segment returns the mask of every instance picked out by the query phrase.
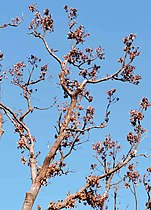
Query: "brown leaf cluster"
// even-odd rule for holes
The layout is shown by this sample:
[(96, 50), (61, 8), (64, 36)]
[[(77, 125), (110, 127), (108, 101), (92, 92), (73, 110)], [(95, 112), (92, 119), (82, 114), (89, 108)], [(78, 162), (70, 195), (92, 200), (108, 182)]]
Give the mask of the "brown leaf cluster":
[(30, 4), (29, 9), (32, 13), (36, 13), (33, 15), (35, 16), (32, 20), (28, 29), (31, 30), (34, 35), (39, 34), (40, 36), (41, 32), (40, 34), (40, 29), (42, 29), (44, 34), (43, 34), (44, 36), (46, 31), (53, 32), (54, 30), (53, 22), (54, 24), (54, 22), (51, 16), (49, 9), (45, 9), (43, 13), (43, 14), (42, 16), (40, 12), (35, 5), (31, 5)]

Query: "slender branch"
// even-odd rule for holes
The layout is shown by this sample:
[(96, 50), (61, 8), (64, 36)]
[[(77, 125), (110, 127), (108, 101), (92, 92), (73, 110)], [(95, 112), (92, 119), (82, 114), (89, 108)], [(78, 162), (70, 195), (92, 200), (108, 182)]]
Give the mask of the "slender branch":
[[(110, 75), (108, 75), (105, 77), (101, 78), (97, 80), (89, 80), (87, 79), (83, 81), (83, 85), (84, 87), (86, 83), (94, 84), (99, 83), (110, 80), (111, 79), (117, 79), (118, 74), (123, 71), (124, 67), (125, 69), (125, 62), (127, 55), (127, 53), (124, 58), (123, 64), (121, 68), (117, 71), (114, 73)], [(128, 66), (132, 63), (133, 59), (131, 59), (126, 65), (127, 66)]]
[(138, 203), (136, 191), (136, 187), (134, 183), (133, 181), (133, 191), (130, 186), (130, 190), (134, 196), (135, 204), (135, 210), (138, 210)]
[(114, 193), (114, 210), (117, 210), (117, 190), (115, 190)]
[(22, 19), (21, 17), (20, 21), (18, 17), (14, 19), (14, 23), (12, 20), (12, 23), (6, 23), (2, 25), (0, 25), (0, 28), (5, 28), (9, 26), (14, 27), (16, 27), (21, 24), (24, 20), (24, 16), (22, 14)]
[(50, 49), (47, 42), (46, 41), (44, 37), (37, 33), (33, 32), (30, 34), (32, 34), (36, 37), (40, 38), (43, 42), (45, 46), (46, 49), (51, 56), (61, 65), (62, 61), (60, 60), (58, 56), (57, 56), (52, 52), (54, 51)]
[(98, 57), (99, 56), (95, 56), (95, 57), (86, 61), (84, 61), (81, 63), (79, 65), (72, 62), (71, 64), (76, 67), (80, 69), (81, 70), (83, 70), (83, 68), (81, 68), (81, 66), (89, 62), (91, 62), (95, 61)]
[(94, 159), (95, 157), (96, 159), (103, 168), (104, 168), (104, 165), (100, 160), (97, 155), (93, 155)]
[(16, 115), (10, 108), (6, 106), (1, 102), (0, 101), (0, 106), (5, 112), (5, 110), (9, 112), (13, 117), (17, 123), (21, 125), (28, 133), (30, 133), (29, 130), (22, 121), (19, 120)]
[(29, 107), (22, 115), (21, 114), (20, 121), (24, 121), (23, 120), (25, 117), (26, 116), (31, 112), (33, 111), (33, 108)]
[(74, 148), (77, 138), (80, 138), (78, 137), (82, 134), (78, 134), (75, 138), (71, 146), (69, 151), (68, 152), (64, 157), (65, 158), (69, 156)]
[(137, 155), (136, 156), (136, 157), (140, 157), (149, 158), (151, 157), (151, 153), (150, 155), (143, 154), (139, 154)]
[(45, 111), (50, 109), (56, 104), (57, 100), (55, 100), (52, 105), (48, 106), (50, 107), (41, 108), (36, 106), (32, 108), (34, 109), (42, 111)]
[(61, 70), (61, 73), (59, 75), (60, 79), (60, 83), (64, 91), (71, 97), (72, 93), (69, 89), (65, 84), (65, 79), (64, 77), (66, 73), (66, 67), (67, 61), (65, 60), (66, 61), (61, 61), (60, 58), (53, 53), (53, 50), (50, 49), (47, 42), (46, 41), (44, 37), (37, 33), (33, 32), (30, 34), (32, 34), (36, 37), (40, 38), (43, 42), (45, 46), (46, 49), (51, 56), (60, 64), (62, 72)]
[[(29, 150), (30, 156), (29, 162), (31, 174), (32, 181), (33, 183), (36, 177), (36, 162), (34, 154), (34, 141), (29, 129), (27, 127), (22, 121), (23, 120), (19, 120), (16, 115), (10, 108), (6, 106), (1, 102), (0, 101), (0, 106), (4, 111), (7, 116), (16, 128), (17, 124), (17, 123), (24, 129), (25, 129), (27, 133), (30, 140), (30, 144), (29, 145), (26, 139), (25, 134), (23, 134), (20, 130), (18, 131), (20, 135), (20, 137), (24, 137), (24, 143), (27, 149)], [(9, 111), (10, 115), (8, 113)]]
[(69, 130), (73, 132), (77, 132), (75, 133), (80, 132), (82, 132), (80, 133), (87, 131), (89, 131), (93, 129), (98, 129), (103, 128), (106, 126), (102, 124), (99, 126), (92, 126), (82, 129), (77, 129), (67, 128), (67, 130)]
[(143, 182), (145, 190), (147, 194), (147, 199), (146, 208), (145, 209), (147, 210), (151, 208), (151, 199), (150, 192), (151, 188), (148, 182), (146, 182), (146, 177), (143, 177)]
[(89, 83), (94, 84), (99, 83), (110, 80), (110, 79), (114, 79), (114, 77), (118, 75), (123, 69), (123, 67), (121, 68), (116, 72), (103, 78), (96, 80), (87, 80), (86, 83)]
[[(31, 72), (29, 69), (29, 75), (27, 83), (24, 85), (27, 86), (31, 84), (36, 84), (31, 82), (34, 82), (30, 80), (32, 79), (31, 78), (35, 68), (34, 69), (34, 65), (33, 64)], [(38, 79), (38, 81), (39, 81), (39, 80)], [(37, 84), (37, 81), (36, 82)]]
[(0, 113), (0, 139), (2, 135), (3, 135), (4, 131), (2, 128), (3, 120), (1, 110)]

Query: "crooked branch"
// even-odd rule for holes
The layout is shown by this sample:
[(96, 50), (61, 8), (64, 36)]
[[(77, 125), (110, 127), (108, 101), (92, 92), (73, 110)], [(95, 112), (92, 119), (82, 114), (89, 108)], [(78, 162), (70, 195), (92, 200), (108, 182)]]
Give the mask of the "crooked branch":
[(0, 25), (0, 28), (5, 28), (9, 26), (14, 27), (16, 27), (21, 24), (24, 20), (24, 16), (22, 14), (22, 18), (20, 19), (17, 17), (13, 19), (12, 18), (12, 23), (8, 22), (10, 23), (5, 23), (2, 25)]
[(59, 58), (59, 57), (54, 54), (52, 49), (49, 48), (48, 44), (45, 39), (44, 37), (37, 33), (34, 32), (30, 33), (32, 34), (36, 37), (40, 38), (43, 42), (45, 46), (46, 49), (51, 56), (61, 65), (62, 62)]

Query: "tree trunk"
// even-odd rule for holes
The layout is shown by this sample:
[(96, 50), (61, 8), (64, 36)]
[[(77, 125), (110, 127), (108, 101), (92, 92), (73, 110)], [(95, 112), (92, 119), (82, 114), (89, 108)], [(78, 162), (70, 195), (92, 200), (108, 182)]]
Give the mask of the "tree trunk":
[(38, 181), (37, 183), (32, 184), (31, 190), (28, 192), (26, 194), (22, 208), (22, 210), (32, 210), (33, 205), (38, 194), (41, 187), (41, 185)]

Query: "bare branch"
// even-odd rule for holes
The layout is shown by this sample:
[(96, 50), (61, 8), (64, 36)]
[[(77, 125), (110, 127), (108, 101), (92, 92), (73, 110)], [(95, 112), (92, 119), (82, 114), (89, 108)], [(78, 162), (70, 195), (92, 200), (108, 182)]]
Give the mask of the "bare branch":
[(57, 100), (55, 100), (52, 105), (51, 105), (48, 107), (41, 108), (36, 106), (32, 109), (41, 110), (41, 111), (44, 110), (45, 111), (50, 109), (56, 104)]
[(114, 210), (117, 210), (117, 190), (115, 190), (114, 193)]
[(3, 121), (2, 114), (0, 111), (0, 139), (2, 135), (3, 135), (4, 131), (2, 128)]
[(76, 133), (78, 132), (82, 133), (86, 131), (89, 131), (93, 129), (98, 129), (103, 128), (107, 125), (102, 124), (99, 126), (92, 126), (82, 129), (77, 129), (67, 128), (67, 130), (69, 130), (73, 132), (77, 132)]
[(134, 196), (135, 204), (135, 210), (138, 210), (138, 203), (136, 191), (136, 186), (134, 182), (132, 183), (133, 189), (130, 187), (129, 186), (130, 190)]
[(5, 28), (9, 26), (13, 27), (17, 27), (19, 25), (24, 21), (24, 17), (22, 13), (22, 18), (20, 19), (17, 17), (13, 19), (12, 18), (12, 23), (6, 23), (2, 25), (0, 25), (0, 28)]
[(46, 49), (51, 56), (61, 65), (62, 61), (58, 58), (59, 57), (54, 54), (52, 49), (50, 49), (44, 37), (37, 33), (33, 32), (30, 34), (32, 34), (36, 37), (40, 38), (43, 42)]

